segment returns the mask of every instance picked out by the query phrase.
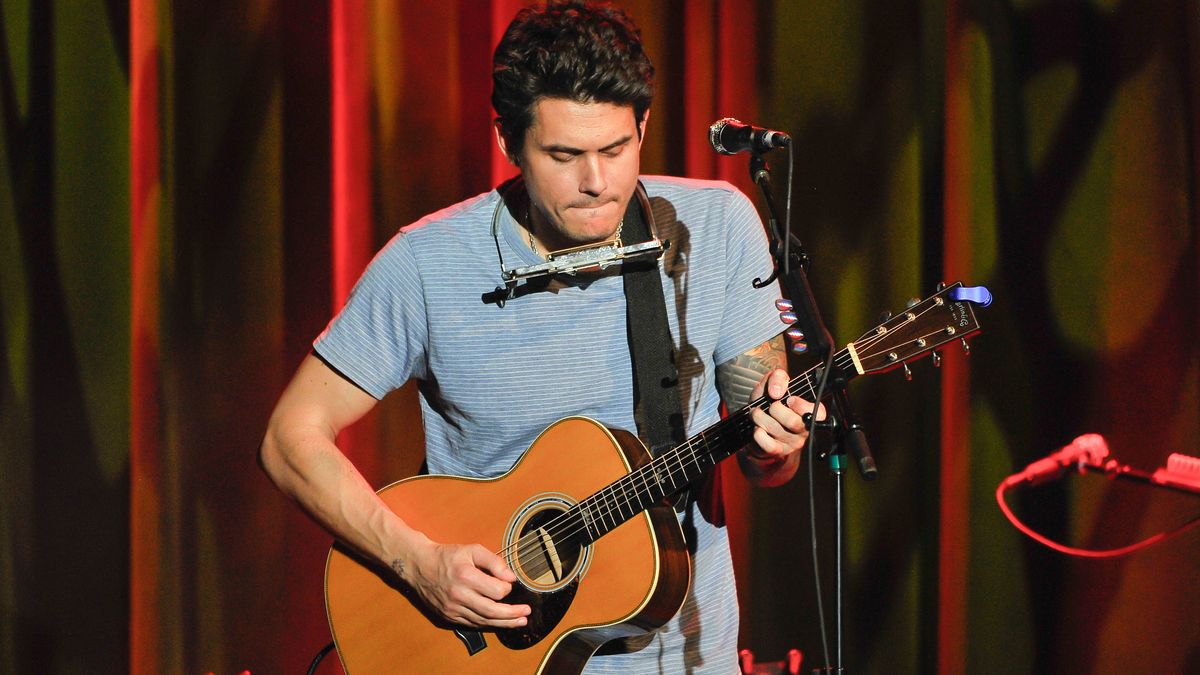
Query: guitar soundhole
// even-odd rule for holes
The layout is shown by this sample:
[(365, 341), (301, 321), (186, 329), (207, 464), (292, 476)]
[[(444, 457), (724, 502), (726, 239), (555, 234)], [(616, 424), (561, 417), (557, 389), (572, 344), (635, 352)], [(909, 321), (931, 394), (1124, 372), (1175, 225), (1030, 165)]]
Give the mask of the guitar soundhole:
[(502, 601), (511, 604), (528, 604), (532, 608), (528, 623), (524, 628), (498, 631), (497, 638), (509, 649), (523, 649), (538, 643), (556, 627), (569, 609), (577, 590), (580, 578), (586, 571), (590, 558), (590, 547), (580, 545), (579, 520), (570, 517), (569, 510), (574, 502), (564, 495), (553, 494), (535, 497), (520, 508), (510, 523), (505, 538), (508, 562), (518, 578), (510, 594)]
[(573, 576), (581, 560), (582, 549), (576, 542), (569, 527), (564, 523), (563, 510), (556, 508), (545, 508), (530, 514), (520, 529), (512, 559), (514, 570), (532, 590), (549, 591), (559, 587)]

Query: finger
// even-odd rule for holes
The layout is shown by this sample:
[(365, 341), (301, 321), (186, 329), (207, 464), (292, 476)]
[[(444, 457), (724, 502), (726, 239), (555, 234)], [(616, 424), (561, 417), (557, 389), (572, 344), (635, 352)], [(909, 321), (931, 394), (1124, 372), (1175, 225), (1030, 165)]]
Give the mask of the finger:
[(509, 619), (495, 618), (488, 618), (468, 607), (462, 606), (452, 615), (447, 615), (451, 620), (460, 623), (479, 628), (491, 627), (496, 628), (516, 628), (526, 625), (528, 621), (524, 616)]
[(477, 545), (470, 550), (473, 563), (479, 568), (487, 572), (492, 576), (500, 580), (511, 583), (516, 581), (515, 573), (510, 569), (502, 557), (491, 552), (482, 546)]
[(781, 401), (776, 401), (770, 405), (767, 411), (755, 410), (752, 414), (752, 418), (757, 426), (767, 431), (769, 435), (777, 439), (787, 439), (807, 432), (803, 413), (795, 409), (791, 403), (786, 404)]
[(763, 461), (768, 460), (777, 460), (786, 456), (789, 454), (787, 447), (776, 438), (772, 437), (765, 429), (757, 428), (753, 434), (752, 438), (754, 442), (750, 449), (749, 453), (752, 458)]
[(509, 627), (523, 625), (527, 622), (526, 618), (530, 613), (530, 606), (525, 604), (517, 605), (498, 602), (477, 594), (470, 598), (469, 603), (464, 603), (463, 607), (472, 614), (480, 621), (489, 626), (502, 626)]
[[(812, 403), (798, 396), (794, 396), (787, 399), (787, 405), (789, 408), (802, 416), (812, 412), (814, 408)], [(819, 421), (826, 419), (827, 415), (825, 406), (822, 403), (817, 409), (816, 419)]]
[(788, 393), (788, 384), (789, 380), (787, 372), (782, 369), (775, 369), (767, 374), (767, 380), (766, 391), (772, 399), (778, 400), (784, 398)]
[(802, 417), (779, 402), (772, 404), (772, 415), (757, 409), (751, 413), (757, 428), (755, 438), (759, 438), (757, 432), (762, 431), (767, 441), (758, 443), (763, 450), (772, 451), (776, 453), (785, 451), (788, 446), (793, 445), (801, 440), (804, 427)]
[(769, 415), (774, 420), (786, 431), (792, 434), (800, 434), (807, 433), (807, 427), (805, 423), (804, 414), (811, 410), (811, 405), (801, 399), (799, 404), (795, 403), (798, 397), (793, 397), (785, 402), (779, 401), (772, 404), (768, 409)]
[(502, 600), (512, 591), (512, 583), (500, 580), (490, 574), (486, 571), (473, 566), (463, 571), (459, 579), (460, 583), (467, 587), (477, 594), (492, 600)]

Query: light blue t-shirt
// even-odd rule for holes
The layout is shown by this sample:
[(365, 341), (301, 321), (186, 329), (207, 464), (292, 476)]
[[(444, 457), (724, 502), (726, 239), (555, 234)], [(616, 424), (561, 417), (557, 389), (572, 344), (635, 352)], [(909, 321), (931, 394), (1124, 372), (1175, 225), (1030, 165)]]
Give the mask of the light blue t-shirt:
[[(492, 222), (501, 198), (495, 190), (444, 209), (402, 229), (377, 255), (355, 287), (347, 304), (313, 345), (319, 356), (377, 399), (415, 377), (418, 381), (430, 473), (492, 478), (508, 470), (546, 427), (564, 416), (586, 415), (608, 426), (635, 431), (632, 368), (629, 355), (625, 296), (620, 273), (553, 281), (548, 289), (513, 298), (501, 307), (480, 298), (502, 284), (497, 246), (509, 268), (544, 262), (523, 240), (524, 232), (504, 207), (498, 211), (498, 236), (492, 237)], [(689, 438), (719, 420), (715, 367), (761, 344), (783, 330), (774, 301), (780, 296), (776, 284), (755, 290), (752, 280), (768, 277), (773, 270), (762, 225), (750, 201), (728, 183), (664, 177), (643, 177), (660, 238), (671, 242), (659, 264), (670, 330), (675, 343), (685, 424)], [(692, 506), (686, 517), (694, 528), (693, 581), (685, 607), (637, 653), (592, 658), (585, 673), (736, 673), (738, 610), (726, 530), (709, 524)]]

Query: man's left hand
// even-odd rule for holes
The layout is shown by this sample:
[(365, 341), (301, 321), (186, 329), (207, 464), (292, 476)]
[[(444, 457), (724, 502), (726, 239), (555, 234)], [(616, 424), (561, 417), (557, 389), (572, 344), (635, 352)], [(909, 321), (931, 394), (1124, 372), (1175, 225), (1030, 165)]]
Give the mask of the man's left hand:
[[(774, 369), (763, 376), (752, 392), (751, 400), (755, 400), (765, 393), (772, 402), (766, 412), (755, 407), (751, 414), (756, 427), (752, 440), (741, 453), (742, 467), (756, 483), (762, 486), (772, 486), (786, 482), (794, 475), (800, 455), (809, 435), (804, 422), (804, 415), (813, 411), (814, 404), (800, 397), (789, 394), (787, 388), (789, 380), (787, 372), (781, 369)], [(817, 413), (817, 420), (825, 419), (825, 411), (822, 405)]]

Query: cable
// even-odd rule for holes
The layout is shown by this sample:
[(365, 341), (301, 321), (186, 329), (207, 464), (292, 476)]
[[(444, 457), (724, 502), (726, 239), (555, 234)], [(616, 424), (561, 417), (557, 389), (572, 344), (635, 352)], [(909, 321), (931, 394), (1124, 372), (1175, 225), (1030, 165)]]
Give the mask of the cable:
[(784, 274), (790, 273), (790, 246), (792, 237), (790, 228), (791, 223), (793, 181), (793, 170), (794, 166), (793, 157), (793, 145), (789, 143), (787, 147), (788, 167), (783, 229), (783, 253), (782, 257)]
[(819, 569), (817, 529), (816, 529), (814, 464), (813, 459), (815, 452), (816, 441), (813, 432), (817, 422), (817, 414), (832, 365), (834, 351), (830, 347), (814, 398), (814, 408), (807, 425), (809, 434), (807, 451), (808, 469), (810, 534), (817, 608), (823, 654), (826, 667), (830, 664), (826, 621), (824, 613), (821, 579)]
[(324, 646), (316, 655), (305, 674), (308, 675), (313, 675), (315, 672), (318, 666), (327, 654), (334, 649), (335, 643), (331, 641), (331, 642)]
[(1010, 484), (1007, 479), (999, 485), (996, 491), (997, 502), (1003, 514), (1019, 531), (1034, 540), (1054, 550), (1065, 554), (1092, 559), (1106, 559), (1120, 557), (1148, 547), (1174, 537), (1200, 524), (1200, 517), (1195, 518), (1173, 531), (1161, 532), (1139, 542), (1119, 548), (1103, 550), (1082, 549), (1058, 543), (1036, 532), (1021, 521), (1012, 513), (1005, 500), (1005, 494)]

